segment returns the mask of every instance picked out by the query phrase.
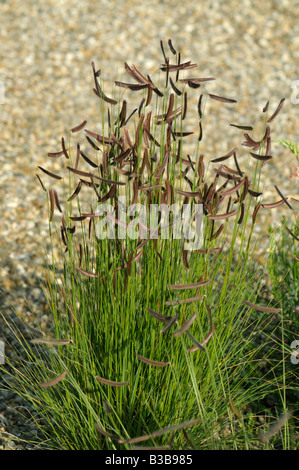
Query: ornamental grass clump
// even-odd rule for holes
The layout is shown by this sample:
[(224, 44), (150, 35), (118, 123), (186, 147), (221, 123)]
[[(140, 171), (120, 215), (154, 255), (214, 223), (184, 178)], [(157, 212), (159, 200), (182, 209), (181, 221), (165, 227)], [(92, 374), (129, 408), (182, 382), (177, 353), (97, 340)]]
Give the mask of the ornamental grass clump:
[[(100, 69), (92, 62), (93, 90), (101, 110), (101, 123), (75, 122), (68, 135), (61, 138), (61, 149), (47, 155), (61, 164), (61, 171), (55, 172), (42, 165), (36, 175), (47, 196), (52, 254), (45, 275), (44, 288), (53, 317), (52, 335), (36, 337), (26, 344), (31, 366), (24, 364), (12, 368), (20, 393), (34, 404), (41, 418), (39, 425), (49, 447), (64, 449), (129, 449), (134, 448), (191, 449), (246, 449), (272, 447), (258, 432), (260, 423), (253, 414), (253, 404), (258, 403), (280, 385), (280, 378), (262, 370), (261, 357), (265, 362), (270, 351), (262, 339), (262, 331), (283, 315), (280, 303), (271, 298), (257, 303), (263, 280), (263, 268), (256, 263), (253, 235), (260, 214), (282, 204), (290, 212), (298, 202), (295, 196), (285, 195), (274, 182), (273, 189), (280, 200), (263, 200), (263, 173), (271, 162), (271, 123), (283, 105), (283, 98), (272, 114), (268, 114), (268, 103), (263, 110), (264, 130), (258, 141), (251, 136), (252, 126), (231, 123), (244, 137), (224, 154), (207, 161), (200, 148), (205, 134), (205, 103), (218, 101), (224, 106), (236, 106), (236, 100), (205, 91), (214, 77), (202, 77), (195, 72), (197, 65), (191, 61), (184, 61), (169, 39), (167, 51), (161, 40), (163, 62), (154, 78), (125, 62), (128, 81), (115, 81), (113, 97), (105, 93)], [(38, 362), (31, 350), (37, 346), (41, 357)], [(61, 249), (59, 258), (53, 254), (57, 242)]]

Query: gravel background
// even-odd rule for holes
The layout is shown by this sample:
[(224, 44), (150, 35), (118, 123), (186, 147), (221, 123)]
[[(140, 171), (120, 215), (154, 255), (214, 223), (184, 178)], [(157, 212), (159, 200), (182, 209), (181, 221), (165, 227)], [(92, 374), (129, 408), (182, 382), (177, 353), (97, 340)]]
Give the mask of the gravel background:
[[(261, 125), (262, 108), (270, 99), (270, 112), (274, 111), (282, 97), (286, 98), (283, 110), (271, 126), (274, 138), (295, 139), (298, 143), (299, 105), (291, 102), (292, 82), (299, 79), (299, 3), (293, 0), (227, 1), (140, 1), (46, 0), (40, 2), (29, 0), (15, 1), (0, 0), (0, 79), (5, 88), (5, 101), (0, 107), (0, 310), (8, 319), (14, 310), (20, 320), (45, 331), (51, 323), (39, 283), (44, 265), (44, 251), (49, 249), (47, 213), (44, 194), (34, 175), (39, 165), (55, 170), (57, 164), (46, 158), (47, 153), (60, 150), (60, 139), (68, 133), (69, 129), (86, 119), (94, 126), (99, 122), (99, 111), (97, 99), (92, 91), (93, 81), (90, 64), (92, 60), (101, 71), (108, 95), (111, 80), (126, 79), (123, 65), (125, 61), (153, 75), (162, 61), (159, 41), (171, 38), (184, 59), (196, 62), (199, 67), (197, 76), (213, 76), (218, 79), (208, 85), (209, 92), (238, 99), (237, 107), (215, 105), (208, 110), (202, 152), (207, 160), (223, 155), (242, 141), (241, 132), (227, 125), (231, 122), (254, 125), (257, 136)], [(10, 436), (25, 436), (34, 429), (26, 428), (28, 409), (10, 392), (0, 392), (0, 448), (23, 448), (14, 444)], [(298, 194), (298, 180), (289, 178), (295, 159), (286, 149), (273, 144), (273, 159), (269, 165), (269, 177), (265, 182), (265, 191), (271, 201), (279, 199), (272, 190), (276, 183), (286, 194)], [(0, 337), (7, 339), (8, 329), (0, 319)]]

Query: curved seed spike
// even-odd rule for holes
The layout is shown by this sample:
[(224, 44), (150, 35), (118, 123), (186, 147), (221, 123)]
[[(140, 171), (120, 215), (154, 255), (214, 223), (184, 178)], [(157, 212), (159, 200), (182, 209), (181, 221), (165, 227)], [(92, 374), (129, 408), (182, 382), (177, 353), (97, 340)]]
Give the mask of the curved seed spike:
[(169, 62), (168, 58), (167, 60), (166, 58), (166, 64), (162, 64), (160, 68), (162, 71), (167, 72), (167, 70), (172, 72), (173, 71), (177, 71), (194, 68), (197, 67), (197, 64), (192, 64), (191, 61), (186, 62), (181, 64), (175, 65), (167, 65), (167, 61)]
[(211, 283), (213, 281), (211, 280), (205, 280), (207, 281), (202, 281), (198, 283), (182, 285), (171, 285), (168, 287), (174, 290), (182, 290), (195, 288), (202, 287)]
[(154, 438), (164, 434), (168, 432), (171, 432), (178, 429), (182, 429), (187, 427), (191, 427), (197, 424), (200, 420), (200, 418), (198, 418), (187, 422), (181, 423), (157, 430), (150, 434), (141, 436), (135, 438), (127, 439), (119, 439), (118, 441), (120, 444), (141, 442), (147, 440), (151, 438)]
[(79, 168), (78, 167), (80, 155), (80, 145), (81, 144), (77, 143), (77, 152), (75, 165), (75, 169)]
[(229, 402), (232, 409), (236, 416), (240, 419), (241, 419), (241, 415), (236, 408), (231, 397), (229, 397)]
[(267, 110), (269, 105), (269, 101), (268, 100), (264, 108), (263, 107), (263, 112), (264, 114)]
[(77, 271), (78, 271), (83, 274), (89, 277), (96, 278), (97, 278), (101, 275), (100, 274), (96, 274), (89, 272), (78, 267), (76, 267)]
[(242, 201), (241, 206), (241, 211), (239, 219), (237, 223), (240, 225), (242, 223), (244, 216), (245, 211), (244, 207), (244, 203)]
[(165, 306), (171, 306), (180, 305), (188, 303), (191, 303), (202, 300), (207, 296), (203, 295), (202, 296), (198, 296), (192, 297), (186, 299), (182, 299), (171, 301), (167, 301), (165, 302)]
[(60, 340), (41, 338), (36, 338), (29, 341), (32, 343), (37, 344), (41, 344), (58, 345), (66, 345), (70, 343), (72, 341), (70, 340)]
[(166, 56), (164, 48), (163, 42), (164, 41), (160, 40), (160, 45), (165, 62), (166, 60)]
[(89, 135), (95, 138), (99, 143), (104, 144), (111, 144), (115, 143), (115, 140), (112, 138), (105, 137), (93, 132), (86, 129), (85, 128), (85, 132)]
[(90, 145), (97, 151), (100, 151), (100, 148), (88, 137), (90, 136), (85, 136)]
[(238, 164), (237, 157), (236, 158), (236, 153), (232, 154), (234, 155), (234, 159), (236, 167), (240, 176), (243, 176), (243, 174)]
[(44, 185), (41, 179), (37, 173), (36, 176), (38, 179), (41, 185), (42, 189), (46, 192), (47, 190)]
[(274, 208), (279, 206), (283, 204), (284, 204), (284, 203), (283, 199), (280, 200), (274, 203), (262, 204), (262, 207), (265, 208)]
[(47, 155), (50, 157), (59, 157), (63, 155), (64, 155), (63, 149), (62, 151), (61, 151), (54, 153), (48, 153)]
[(242, 179), (237, 185), (232, 188), (229, 189), (225, 191), (221, 191), (219, 194), (220, 196), (224, 196), (224, 197), (231, 194), (236, 191), (237, 191), (245, 184), (246, 180), (246, 178)]
[(93, 89), (93, 90), (98, 97), (108, 103), (113, 105), (117, 104), (117, 101), (108, 97), (104, 93), (101, 89), (97, 79), (99, 76), (101, 72), (101, 70), (96, 71), (94, 62), (91, 62), (92, 67), (94, 76), (95, 87), (97, 88)]
[(267, 155), (261, 155), (251, 152), (250, 151), (250, 155), (254, 158), (261, 161), (267, 161), (273, 158), (271, 157), (273, 156)]
[(106, 379), (98, 376), (95, 376), (95, 379), (100, 382), (106, 385), (117, 387), (128, 386), (129, 384), (129, 382), (117, 382), (109, 380)]
[(188, 250), (183, 249), (183, 255), (182, 253), (183, 259), (183, 263), (186, 268), (189, 269), (190, 267), (188, 263)]
[(295, 240), (299, 241), (299, 237), (297, 237), (286, 225), (285, 227), (286, 229), (289, 233)]
[(61, 212), (62, 214), (62, 211), (59, 201), (58, 195), (56, 190), (54, 190), (54, 197), (56, 206), (60, 213)]
[(84, 216), (80, 215), (82, 216), (70, 216), (70, 219), (73, 221), (82, 221), (86, 219), (88, 217)]
[(61, 140), (63, 152), (66, 158), (69, 159), (69, 156), (66, 149), (65, 144), (64, 137), (62, 137)]
[(126, 119), (127, 106), (127, 104), (126, 100), (123, 100), (123, 102), (121, 110), (119, 116), (119, 125), (120, 129), (124, 124)]
[(239, 211), (237, 209), (233, 211), (225, 214), (222, 214), (212, 215), (209, 214), (206, 216), (212, 220), (215, 220), (228, 218), (234, 215)]
[(223, 161), (227, 159), (231, 156), (235, 154), (238, 149), (237, 147), (235, 148), (223, 156), (212, 160), (210, 161), (214, 163)]
[(274, 186), (276, 190), (283, 200), (286, 205), (292, 210), (293, 210), (292, 206), (289, 204), (287, 200), (283, 195), (277, 186), (276, 185)]
[(45, 388), (55, 385), (61, 381), (66, 375), (67, 374), (67, 370), (66, 369), (63, 373), (54, 379), (48, 382), (45, 382), (39, 383), (39, 386)]
[(55, 178), (55, 179), (59, 180), (63, 179), (63, 178), (45, 169), (40, 166), (37, 167), (41, 170), (46, 174), (51, 177)]
[(264, 193), (260, 192), (257, 192), (250, 189), (248, 189), (249, 194), (254, 197), (258, 197), (262, 195)]
[(246, 138), (246, 141), (242, 143), (242, 145), (255, 148), (260, 146), (261, 141), (255, 141), (250, 137), (248, 133), (244, 133), (244, 137)]
[(202, 125), (200, 120), (199, 125), (199, 134), (198, 141), (201, 141), (203, 136)]
[(207, 254), (208, 252), (210, 253), (214, 253), (221, 252), (223, 249), (223, 247), (219, 247), (217, 248), (213, 248), (209, 250), (205, 249), (199, 249), (198, 252), (203, 254)]
[(229, 103), (237, 103), (237, 101), (236, 100), (227, 98), (212, 94), (208, 94), (210, 98), (218, 101)]
[(128, 125), (127, 124), (131, 118), (135, 113), (138, 109), (139, 108), (135, 108), (131, 113), (126, 120), (123, 125), (126, 126), (124, 125)]
[(184, 333), (192, 324), (195, 320), (198, 313), (197, 311), (196, 313), (192, 315), (188, 321), (184, 323), (182, 327), (174, 332), (173, 335), (175, 337), (176, 337)]
[(147, 99), (143, 98), (140, 103), (138, 110), (138, 115), (140, 119), (141, 116), (142, 108), (146, 100)]
[(239, 129), (245, 130), (249, 130), (249, 131), (253, 130), (253, 127), (251, 126), (238, 125), (234, 124), (230, 124), (230, 126), (235, 127)]
[(199, 84), (203, 82), (214, 80), (216, 79), (213, 77), (209, 77), (207, 78), (196, 78), (180, 79), (179, 81), (183, 83), (188, 83), (190, 82), (194, 84)]
[(83, 151), (80, 151), (80, 153), (83, 158), (88, 164), (94, 168), (98, 168), (98, 165), (92, 161), (87, 157)]
[(95, 178), (102, 181), (107, 183), (108, 184), (123, 185), (127, 184), (124, 182), (116, 181), (104, 178), (102, 178), (94, 174), (86, 172), (79, 170), (77, 170), (74, 168), (67, 166), (67, 169), (72, 172), (78, 175), (82, 176), (86, 176), (91, 178)]
[(221, 224), (217, 231), (213, 234), (211, 235), (210, 240), (211, 241), (215, 239), (219, 236), (222, 231), (224, 227), (224, 224)]
[(82, 180), (80, 180), (72, 195), (69, 197), (68, 202), (72, 200), (80, 193), (82, 186)]
[(286, 98), (282, 98), (280, 101), (280, 102), (277, 108), (270, 118), (267, 121), (268, 123), (272, 122), (277, 115), (281, 109), (284, 103), (285, 99)]
[(172, 92), (170, 95), (168, 108), (167, 112), (165, 116), (165, 121), (167, 122), (169, 119), (173, 110), (174, 100), (174, 95)]
[(169, 47), (171, 51), (175, 56), (177, 52), (176, 51), (174, 47), (173, 46), (171, 39), (169, 39), (168, 42)]
[(194, 83), (194, 81), (190, 80), (188, 80), (188, 86), (191, 88), (196, 89), (200, 87), (202, 85), (199, 83)]
[(50, 205), (50, 219), (48, 220), (52, 221), (53, 217), (54, 209), (54, 199), (53, 190), (51, 189), (49, 189)]
[(272, 308), (258, 305), (254, 304), (251, 303), (245, 300), (243, 300), (243, 303), (253, 309), (266, 312), (273, 313), (280, 313), (281, 311), (281, 309), (279, 308)]
[(172, 316), (172, 320), (168, 322), (168, 324), (159, 332), (162, 334), (166, 333), (174, 324), (177, 320), (179, 317), (179, 313), (173, 317)]
[(175, 85), (171, 77), (169, 78), (171, 86), (175, 93), (179, 96), (183, 95), (182, 94), (182, 93)]
[(267, 443), (273, 436), (279, 432), (282, 427), (283, 427), (293, 414), (293, 411), (287, 411), (277, 422), (270, 427), (270, 429), (266, 435), (261, 435), (260, 433), (260, 438), (263, 443)]
[(167, 58), (165, 59), (166, 67), (166, 82), (165, 86), (166, 88), (168, 87), (169, 71), (169, 59)]
[(149, 87), (147, 93), (147, 97), (145, 105), (146, 108), (150, 103), (152, 98), (152, 93), (153, 91), (151, 87)]
[(201, 105), (202, 107), (202, 102), (203, 94), (201, 94), (199, 98), (198, 105), (198, 113), (201, 120), (202, 117), (202, 110)]
[(147, 307), (147, 309), (150, 314), (151, 315), (158, 320), (164, 323), (170, 323), (168, 322), (172, 321), (173, 317), (165, 315), (163, 315)]
[(71, 132), (74, 133), (80, 131), (87, 123), (87, 122), (85, 119), (82, 123), (75, 127), (71, 129)]
[(201, 195), (200, 191), (193, 192), (189, 191), (187, 191), (176, 189), (176, 192), (179, 194), (189, 197), (197, 197)]
[(171, 363), (167, 362), (160, 362), (151, 360), (139, 354), (136, 355), (139, 360), (149, 365), (151, 365), (159, 367), (165, 367), (169, 365)]
[(95, 427), (98, 432), (111, 439), (113, 439), (118, 440), (119, 438), (120, 437), (111, 434), (107, 432), (96, 423), (95, 422)]
[[(181, 61), (181, 55), (179, 51), (178, 56), (177, 65), (180, 65)], [(176, 82), (178, 82), (179, 78), (179, 74), (180, 70), (177, 70), (176, 75)]]
[(184, 100), (183, 111), (182, 120), (184, 120), (186, 116), (187, 110), (187, 92), (184, 92)]
[(142, 89), (148, 88), (149, 85), (147, 84), (132, 84), (123, 82), (115, 81), (115, 85), (120, 87), (127, 88), (133, 91), (144, 90)]
[(192, 352), (196, 351), (200, 349), (200, 350), (205, 351), (205, 349), (203, 345), (193, 337), (193, 336), (187, 329), (186, 333), (191, 340), (191, 341), (196, 345), (188, 350), (191, 352)]

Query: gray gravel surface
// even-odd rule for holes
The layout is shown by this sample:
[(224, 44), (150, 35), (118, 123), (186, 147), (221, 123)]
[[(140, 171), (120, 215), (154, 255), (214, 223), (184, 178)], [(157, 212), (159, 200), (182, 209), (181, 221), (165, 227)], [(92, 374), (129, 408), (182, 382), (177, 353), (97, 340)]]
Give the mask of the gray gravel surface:
[[(123, 65), (125, 61), (153, 75), (162, 61), (159, 41), (171, 39), (185, 60), (192, 60), (199, 65), (198, 76), (215, 76), (217, 80), (209, 84), (209, 92), (237, 99), (237, 107), (215, 105), (208, 110), (202, 152), (207, 160), (223, 155), (242, 141), (240, 130), (227, 126), (231, 122), (253, 125), (257, 136), (261, 130), (262, 107), (270, 100), (269, 108), (272, 113), (282, 97), (286, 98), (283, 109), (271, 127), (273, 136), (298, 141), (299, 105), (292, 103), (292, 82), (299, 79), (299, 37), (298, 32), (299, 2), (291, 0), (166, 1), (160, 0), (137, 1), (85, 0), (47, 0), (40, 2), (33, 0), (1, 0), (0, 5), (0, 80), (4, 84), (5, 100), (0, 106), (0, 215), (0, 310), (8, 320), (15, 313), (24, 323), (45, 331), (52, 325), (40, 284), (44, 274), (45, 254), (50, 250), (45, 195), (35, 177), (38, 164), (57, 171), (57, 162), (48, 162), (47, 153), (60, 150), (60, 140), (74, 126), (86, 119), (95, 126), (99, 121), (99, 111), (97, 99), (92, 91), (91, 60), (100, 69), (109, 94), (111, 80), (126, 78)], [(14, 436), (26, 436), (37, 431), (25, 423), (32, 410), (11, 392), (0, 391), (0, 447), (23, 448), (26, 444), (12, 444)], [(269, 166), (269, 177), (265, 182), (265, 194), (274, 201), (273, 184), (277, 184), (287, 194), (298, 194), (298, 180), (289, 178), (295, 161), (292, 155), (285, 149), (273, 144), (273, 160)], [(0, 319), (0, 338), (8, 339), (8, 328)]]

